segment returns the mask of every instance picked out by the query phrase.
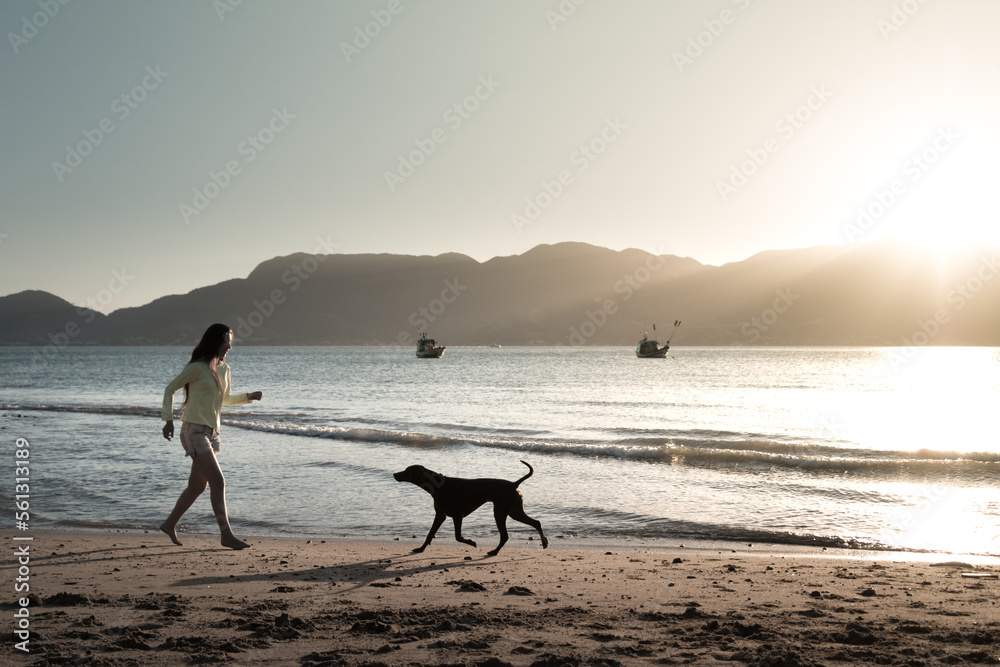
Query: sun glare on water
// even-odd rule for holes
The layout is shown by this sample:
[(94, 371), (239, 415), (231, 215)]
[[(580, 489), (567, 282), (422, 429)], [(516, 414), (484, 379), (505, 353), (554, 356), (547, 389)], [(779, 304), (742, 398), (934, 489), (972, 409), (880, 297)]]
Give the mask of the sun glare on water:
[(995, 427), (995, 406), (1000, 394), (1000, 351), (994, 348), (950, 347), (883, 348), (883, 374), (880, 391), (867, 393), (862, 397), (854, 397), (858, 401), (845, 417), (850, 420), (850, 437), (863, 448), (877, 452), (935, 452), (990, 453), (1000, 455), (1000, 434)]
[(914, 501), (908, 506), (899, 508), (885, 518), (885, 530), (880, 537), (882, 543), (904, 545), (914, 548), (953, 553), (983, 554), (985, 544), (996, 543), (996, 528), (981, 525), (982, 516), (971, 509), (983, 502), (989, 502), (990, 491), (979, 489), (959, 489), (936, 486), (924, 486), (910, 491)]
[(880, 487), (880, 491), (898, 497), (905, 505), (892, 510), (884, 517), (885, 530), (878, 538), (884, 543), (951, 553), (986, 553), (997, 540), (997, 525), (983, 525), (983, 516), (991, 513), (998, 500), (995, 482), (988, 468), (990, 460), (1000, 461), (1000, 440), (994, 422), (995, 406), (1000, 393), (1000, 352), (995, 348), (926, 347), (909, 350), (911, 355), (905, 364), (890, 363), (890, 359), (902, 352), (899, 348), (882, 350), (885, 360), (885, 401), (874, 404), (856, 434), (861, 442), (874, 451), (908, 453), (916, 461), (927, 459), (954, 461), (963, 472), (957, 476), (931, 476), (922, 484), (919, 480), (919, 467), (915, 467), (909, 480)]

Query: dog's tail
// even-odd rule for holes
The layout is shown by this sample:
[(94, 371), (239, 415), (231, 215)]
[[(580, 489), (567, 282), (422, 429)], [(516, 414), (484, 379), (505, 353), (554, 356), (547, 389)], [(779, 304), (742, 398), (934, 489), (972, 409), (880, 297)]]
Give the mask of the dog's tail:
[(529, 478), (533, 473), (533, 469), (526, 461), (520, 460), (524, 465), (528, 467), (529, 470), (528, 474), (514, 482), (514, 487), (517, 488), (519, 484)]

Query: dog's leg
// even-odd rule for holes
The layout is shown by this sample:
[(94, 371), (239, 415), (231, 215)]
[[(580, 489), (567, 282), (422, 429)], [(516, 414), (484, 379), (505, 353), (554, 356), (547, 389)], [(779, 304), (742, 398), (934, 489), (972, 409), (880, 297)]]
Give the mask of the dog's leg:
[(436, 513), (432, 526), (422, 546), (414, 549), (412, 553), (420, 553), (424, 551), (426, 547), (430, 544), (437, 531), (443, 523), (446, 517), (445, 513)]
[(514, 519), (520, 522), (535, 528), (539, 534), (541, 539), (542, 547), (547, 549), (548, 541), (543, 532), (540, 522), (529, 517), (524, 511), (522, 503), (516, 503), (515, 506), (509, 509), (509, 516)]
[(455, 536), (457, 541), (467, 544), (473, 547), (477, 547), (476, 543), (472, 540), (463, 537), (461, 533), (462, 517), (457, 516), (453, 518), (455, 529)]
[(496, 503), (494, 503), (494, 514), (500, 537), (500, 541), (496, 548), (486, 555), (491, 556), (497, 555), (497, 554), (508, 540), (509, 538), (508, 532), (506, 528), (506, 523), (507, 513), (506, 509), (502, 508)]

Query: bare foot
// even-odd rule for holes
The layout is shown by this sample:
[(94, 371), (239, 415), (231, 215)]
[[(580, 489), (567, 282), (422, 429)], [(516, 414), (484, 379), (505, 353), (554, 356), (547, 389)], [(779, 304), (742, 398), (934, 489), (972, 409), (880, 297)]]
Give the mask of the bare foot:
[(245, 549), (251, 546), (250, 544), (242, 541), (234, 536), (224, 536), (221, 541), (222, 546), (237, 550)]
[(158, 528), (167, 535), (175, 545), (182, 546), (182, 544), (179, 540), (173, 527), (167, 527), (166, 524), (160, 524), (162, 525)]

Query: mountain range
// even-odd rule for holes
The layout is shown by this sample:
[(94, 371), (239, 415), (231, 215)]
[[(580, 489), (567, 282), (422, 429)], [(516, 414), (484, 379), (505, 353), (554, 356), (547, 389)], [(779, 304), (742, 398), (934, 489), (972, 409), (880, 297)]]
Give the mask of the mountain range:
[(263, 261), (248, 275), (106, 314), (76, 306), (48, 292), (28, 291), (0, 297), (0, 344), (58, 346), (70, 344), (137, 345), (193, 345), (211, 322), (229, 323), (241, 344), (278, 345), (413, 345), (422, 331), (448, 345), (634, 345), (644, 332), (664, 340), (678, 319), (683, 322), (671, 341), (675, 345), (1000, 345), (1000, 290), (998, 248), (986, 245), (966, 247), (945, 260), (932, 250), (880, 243), (767, 251), (738, 262), (712, 266), (674, 255), (655, 255), (636, 249), (616, 251), (581, 243), (541, 245), (521, 254), (480, 262), (461, 254), (418, 256), (379, 254), (294, 254)]

